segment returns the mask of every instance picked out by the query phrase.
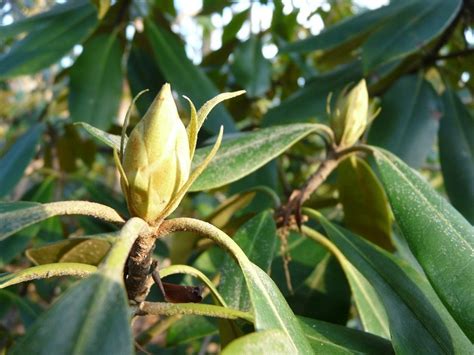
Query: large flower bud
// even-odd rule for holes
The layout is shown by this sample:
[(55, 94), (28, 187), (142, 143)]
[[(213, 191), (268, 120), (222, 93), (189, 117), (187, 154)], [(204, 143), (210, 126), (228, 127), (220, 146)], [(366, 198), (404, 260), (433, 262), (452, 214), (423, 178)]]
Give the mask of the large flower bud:
[[(172, 96), (169, 84), (165, 84), (143, 118), (132, 130), (124, 151), (122, 164), (126, 180), (122, 177), (121, 184), (127, 199), (129, 209), (132, 214), (141, 218), (150, 223), (154, 222), (159, 218), (165, 218), (162, 214), (172, 199), (189, 179), (191, 163), (188, 135), (185, 128), (178, 114), (177, 108)], [(169, 214), (173, 211), (168, 208), (165, 214)]]
[(343, 92), (337, 100), (336, 108), (332, 115), (330, 123), (335, 135), (336, 142), (339, 146), (344, 147), (351, 146), (358, 141), (358, 140), (364, 132), (367, 126), (369, 118), (369, 98), (365, 80), (361, 80), (356, 86), (349, 91), (349, 93)]

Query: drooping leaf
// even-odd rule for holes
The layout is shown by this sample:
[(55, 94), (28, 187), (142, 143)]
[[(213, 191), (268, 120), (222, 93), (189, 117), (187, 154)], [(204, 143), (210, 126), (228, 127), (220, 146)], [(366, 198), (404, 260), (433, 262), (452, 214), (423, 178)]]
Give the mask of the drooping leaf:
[[(236, 232), (233, 239), (241, 248), (251, 261), (267, 272), (269, 272), (276, 248), (277, 240), (275, 223), (271, 211), (264, 211), (259, 214), (248, 221)], [(221, 279), (219, 287), (220, 292), (231, 308), (246, 310), (250, 308), (250, 301), (248, 292), (245, 286), (245, 280), (241, 270), (235, 267), (235, 263), (229, 256), (222, 265), (221, 270)]]
[(393, 354), (393, 349), (391, 344), (388, 340), (357, 330), (346, 327), (304, 317), (298, 317), (307, 338), (308, 338), (313, 349), (316, 353), (345, 354), (363, 353), (368, 354)]
[[(449, 1), (439, 0), (427, 1), (421, 0), (417, 0), (412, 2), (395, 16), (388, 20), (374, 33), (369, 38), (363, 47), (363, 53), (362, 57), (364, 65), (364, 70), (366, 73), (373, 69), (382, 65), (406, 56), (420, 50), (435, 38), (443, 33), (455, 19), (462, 5), (462, 0), (456, 0)], [(400, 18), (411, 19), (400, 25)]]
[(389, 320), (391, 336), (394, 348), (397, 353), (415, 354), (419, 348), (430, 349), (431, 353), (464, 353), (472, 351), (472, 344), (441, 302), (428, 282), (424, 277), (403, 261), (344, 229), (337, 227), (320, 215), (319, 219), (331, 240), (339, 249), (353, 266), (367, 279), (377, 292), (385, 308)]
[(240, 86), (246, 90), (248, 96), (252, 98), (262, 96), (269, 90), (271, 83), (271, 63), (263, 56), (262, 49), (263, 44), (260, 37), (253, 35), (246, 41), (238, 45), (234, 52), (234, 60), (231, 66), (231, 71), (235, 78), (235, 80)]
[(393, 244), (391, 240), (391, 217), (387, 198), (382, 186), (368, 164), (363, 160), (353, 155), (341, 162), (338, 167), (338, 176), (337, 183), (339, 194), (339, 198), (342, 203), (344, 211), (344, 220), (346, 227), (376, 244), (388, 250), (393, 250)]
[(326, 107), (328, 95), (332, 93), (335, 98), (340, 90), (350, 83), (358, 81), (362, 76), (362, 71), (360, 62), (356, 61), (337, 68), (329, 72), (317, 75), (307, 80), (304, 87), (296, 91), (284, 100), (277, 106), (269, 110), (263, 118), (263, 125), (266, 126), (300, 122), (323, 122), (327, 121), (327, 117)]
[[(47, 21), (41, 21), (35, 26), (23, 26), (22, 30), (27, 29), (31, 31), (22, 39), (14, 43), (8, 51), (0, 57), (0, 77), (11, 77), (19, 75), (32, 74), (56, 62), (77, 44), (82, 42), (94, 29), (97, 24), (97, 15), (95, 7), (87, 1), (79, 0), (77, 6), (69, 6), (67, 11), (56, 11), (49, 17)], [(29, 25), (33, 22), (29, 20)]]
[[(191, 187), (190, 191), (197, 191), (210, 189), (220, 187), (237, 180), (251, 173), (279, 155), (295, 143), (308, 135), (321, 129), (321, 125), (313, 124), (294, 124), (292, 125), (274, 127), (258, 130), (258, 131), (240, 135), (236, 138), (228, 140), (224, 142), (215, 156), (202, 174)], [(209, 152), (209, 147), (196, 149), (193, 165), (197, 166)]]
[(76, 122), (86, 122), (102, 129), (107, 129), (116, 118), (121, 98), (122, 88), (122, 75), (121, 62), (122, 52), (116, 34), (101, 34), (93, 37), (84, 44), (84, 50), (71, 69), (70, 76), (70, 83), (69, 106), (72, 120)]
[(117, 240), (98, 272), (73, 286), (56, 301), (50, 309), (42, 314), (24, 336), (20, 338), (11, 350), (11, 354), (53, 354), (94, 353), (133, 354), (133, 343), (130, 325), (130, 311), (123, 282), (123, 268), (131, 248), (139, 233), (145, 226), (145, 222), (137, 218), (133, 218), (127, 222), (117, 236)]
[(47, 219), (51, 217), (65, 214), (72, 215), (76, 214), (81, 215), (97, 216), (97, 209), (101, 209), (102, 213), (100, 218), (111, 222), (120, 223), (124, 221), (115, 210), (107, 206), (85, 201), (62, 201), (33, 206), (26, 204), (18, 209), (8, 211), (0, 214), (0, 241), (29, 226)]
[[(186, 55), (183, 45), (172, 34), (168, 33), (161, 27), (156, 25), (149, 18), (145, 22), (145, 32), (148, 36), (156, 61), (166, 79), (170, 82), (174, 90), (189, 97), (198, 108), (208, 100), (216, 96), (219, 92), (215, 86), (201, 69), (193, 64)], [(221, 125), (223, 125), (226, 132), (228, 133), (237, 131), (235, 125), (231, 116), (223, 106), (219, 106), (211, 113), (209, 118), (204, 125), (205, 129), (214, 134), (218, 133)]]
[(431, 186), (399, 159), (389, 153), (377, 151), (375, 155), (377, 164), (396, 219), (412, 252), (422, 267), (434, 289), (449, 311), (469, 337), (474, 341), (474, 315), (471, 311), (474, 307), (474, 299), (472, 295), (472, 287), (474, 283), (474, 227), (467, 222), (447, 201), (431, 188)]
[(445, 187), (451, 202), (456, 209), (463, 214), (466, 219), (472, 224), (474, 224), (474, 118), (469, 112), (453, 90), (448, 89), (443, 96), (443, 100), (445, 112), (441, 120), (441, 124), (439, 132), (439, 142), (440, 158)]
[(441, 111), (440, 103), (436, 93), (430, 84), (423, 79), (422, 72), (421, 74), (402, 77), (382, 96), (381, 106), (382, 110), (379, 116), (375, 120), (370, 130), (368, 139), (369, 143), (385, 148), (396, 154), (411, 166), (417, 168), (423, 164), (428, 154), (432, 149), (438, 128)]
[(37, 145), (40, 137), (44, 129), (44, 124), (35, 124), (11, 146), (7, 152), (0, 158), (0, 197), (5, 196), (14, 188), (21, 178), (26, 168), (35, 154)]

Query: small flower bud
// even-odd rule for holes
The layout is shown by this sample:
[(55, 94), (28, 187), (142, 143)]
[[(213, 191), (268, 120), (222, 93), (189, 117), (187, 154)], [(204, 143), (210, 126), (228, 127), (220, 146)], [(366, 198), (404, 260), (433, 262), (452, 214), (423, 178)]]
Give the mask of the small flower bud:
[(358, 141), (358, 140), (364, 132), (368, 123), (369, 99), (365, 80), (361, 80), (356, 86), (349, 91), (349, 93), (343, 92), (339, 97), (337, 101), (335, 112), (333, 112), (330, 123), (335, 135), (336, 143), (341, 147), (346, 147), (351, 146)]
[[(154, 222), (161, 217), (170, 202), (187, 181), (190, 174), (191, 162), (188, 136), (185, 128), (178, 114), (177, 108), (172, 96), (169, 84), (165, 84), (143, 118), (135, 127), (131, 133), (124, 151), (122, 164), (126, 180), (122, 177), (122, 188), (126, 196), (129, 209), (132, 214), (141, 218), (150, 223)], [(165, 213), (169, 214), (174, 211), (168, 209)]]

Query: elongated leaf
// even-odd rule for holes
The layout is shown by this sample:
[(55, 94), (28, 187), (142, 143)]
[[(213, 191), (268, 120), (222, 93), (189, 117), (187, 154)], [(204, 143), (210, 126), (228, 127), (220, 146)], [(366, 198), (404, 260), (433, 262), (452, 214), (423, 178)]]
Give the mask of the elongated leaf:
[[(120, 151), (120, 146), (121, 136), (108, 133), (89, 124), (85, 122), (78, 122), (77, 125), (81, 126), (90, 134), (98, 140), (103, 143), (115, 150)], [(127, 141), (127, 137), (125, 137), (125, 145)]]
[(282, 52), (303, 52), (316, 51), (316, 53), (322, 52), (333, 51), (340, 48), (348, 52), (358, 46), (374, 31), (381, 26), (391, 17), (396, 15), (401, 7), (397, 4), (391, 4), (372, 11), (368, 11), (345, 19), (331, 26), (324, 29), (320, 34), (298, 41), (289, 44), (283, 47)]
[[(167, 32), (162, 28), (154, 24), (151, 19), (146, 19), (145, 24), (146, 29), (145, 32), (148, 36), (157, 63), (166, 79), (171, 83), (172, 87), (181, 94), (189, 97), (197, 107), (201, 106), (208, 100), (215, 96), (219, 93), (215, 86), (200, 68), (194, 65), (187, 57), (183, 46), (176, 37)], [(204, 125), (205, 129), (214, 134), (218, 134), (221, 124), (227, 133), (236, 131), (235, 125), (231, 116), (223, 106), (219, 106), (211, 113), (209, 118)]]
[(98, 128), (107, 129), (116, 118), (117, 113), (121, 98), (122, 88), (122, 75), (121, 62), (122, 52), (116, 34), (102, 34), (95, 36), (86, 42), (83, 51), (71, 69), (70, 76), (70, 84), (69, 107), (71, 115), (73, 121), (78, 122), (82, 121), (92, 124)]
[[(321, 126), (316, 124), (295, 124), (293, 125), (281, 126), (262, 129), (258, 131), (240, 135), (234, 139), (225, 141), (206, 169), (198, 178), (192, 186), (190, 191), (197, 191), (210, 189), (220, 187), (237, 180), (247, 175), (261, 167), (266, 163), (278, 156), (295, 143), (308, 135), (321, 129)], [(210, 147), (202, 148), (196, 150), (195, 157), (193, 161), (194, 166), (199, 165), (204, 158), (209, 153)]]
[(448, 89), (445, 93), (443, 97), (445, 112), (442, 118), (439, 133), (439, 143), (441, 166), (446, 190), (453, 206), (458, 209), (471, 224), (474, 224), (474, 118), (469, 112), (454, 91)]
[(376, 244), (388, 250), (393, 250), (393, 244), (391, 240), (391, 217), (387, 198), (381, 184), (367, 163), (363, 160), (355, 156), (351, 156), (339, 164), (338, 169), (338, 177), (337, 184), (339, 193), (339, 197), (344, 209), (344, 220), (346, 227)]
[(411, 250), (424, 270), (431, 284), (445, 305), (469, 337), (474, 341), (474, 313), (470, 310), (474, 309), (474, 298), (472, 292), (474, 281), (474, 229), (445, 199), (440, 196), (417, 174), (397, 158), (389, 153), (376, 152), (376, 161), (396, 219)]
[(326, 122), (328, 116), (326, 110), (327, 98), (331, 92), (335, 98), (342, 88), (352, 82), (358, 81), (362, 76), (362, 70), (360, 62), (356, 61), (337, 68), (329, 72), (315, 76), (307, 80), (304, 87), (296, 91), (282, 102), (281, 104), (269, 110), (265, 115), (263, 119), (263, 125), (266, 126), (300, 122)]
[(175, 226), (182, 226), (187, 231), (198, 233), (211, 239), (225, 249), (234, 256), (244, 275), (250, 296), (255, 329), (259, 331), (275, 329), (281, 330), (283, 335), (281, 341), (285, 342), (292, 351), (290, 353), (300, 353), (302, 354), (311, 353), (311, 348), (295, 316), (286, 302), (283, 296), (271, 278), (262, 270), (248, 259), (246, 255), (234, 241), (228, 236), (217, 228), (205, 222), (199, 220), (188, 218), (179, 218), (172, 220), (165, 220), (161, 226), (166, 229), (168, 225)]
[(77, 238), (60, 241), (39, 247), (27, 250), (26, 253), (27, 257), (36, 264), (39, 265), (61, 262), (70, 262), (87, 264), (92, 265), (98, 265), (102, 260), (110, 248), (111, 243), (105, 239), (92, 239), (84, 237), (86, 238)]
[(262, 41), (260, 37), (253, 35), (247, 40), (239, 45), (234, 52), (234, 61), (231, 67), (231, 71), (233, 74), (237, 83), (246, 90), (249, 97), (258, 97), (263, 95), (269, 90), (271, 83), (271, 63), (263, 56), (262, 49)]
[(98, 269), (95, 266), (78, 263), (55, 263), (53, 264), (49, 264), (31, 267), (17, 272), (0, 275), (0, 289), (16, 284), (37, 279), (64, 276), (69, 276), (86, 277), (93, 273)]
[[(372, 34), (363, 47), (363, 55), (364, 71), (367, 73), (372, 69), (418, 51), (425, 46), (435, 38), (443, 33), (456, 17), (462, 5), (462, 0), (453, 0), (449, 1), (439, 0), (426, 1), (422, 0), (418, 0), (412, 2), (399, 13), (388, 21), (374, 33)], [(411, 19), (400, 25), (400, 18)]]
[(93, 31), (97, 24), (96, 8), (86, 0), (80, 0), (81, 6), (74, 7), (70, 7), (68, 11), (56, 12), (52, 18), (38, 26), (31, 26), (31, 31), (27, 36), (13, 44), (11, 48), (4, 55), (0, 57), (0, 77), (9, 77), (34, 73), (56, 62), (70, 50), (76, 44), (80, 43)]
[(368, 138), (369, 143), (385, 148), (396, 154), (411, 166), (417, 168), (421, 166), (432, 149), (438, 129), (441, 112), (440, 102), (435, 91), (428, 82), (423, 79), (422, 72), (421, 74), (402, 77), (383, 95), (381, 104), (382, 110), (379, 116), (375, 119)]
[(443, 305), (425, 278), (403, 261), (344, 229), (336, 227), (320, 215), (320, 220), (329, 237), (353, 266), (363, 274), (375, 289), (384, 305), (389, 319), (391, 336), (394, 348), (397, 353), (416, 354), (420, 348), (430, 349), (430, 353), (469, 353), (472, 349), (472, 344)]
[(36, 151), (36, 146), (45, 126), (41, 124), (37, 124), (32, 127), (12, 145), (8, 151), (0, 158), (0, 197), (4, 196), (10, 192), (16, 185), (21, 178), (24, 171), (34, 156)]
[[(30, 206), (26, 205), (22, 208), (0, 214), (0, 241), (19, 231), (29, 226), (54, 216), (63, 215), (87, 215), (94, 216), (111, 222), (120, 223), (124, 220), (118, 215), (116, 211), (107, 206), (95, 203), (84, 201), (62, 201), (49, 203), (37, 206)], [(96, 214), (99, 209), (102, 214)]]
[[(277, 243), (276, 228), (271, 211), (264, 211), (254, 217), (243, 225), (236, 233), (233, 240), (238, 244), (251, 261), (267, 272), (269, 272), (276, 248)], [(241, 270), (235, 267), (235, 263), (229, 256), (224, 262), (221, 269), (221, 281), (219, 287), (220, 292), (230, 307), (243, 310), (249, 309), (251, 305), (249, 295), (245, 285), (245, 280)]]
[[(353, 296), (364, 330), (370, 333), (389, 339), (390, 335), (389, 325), (387, 315), (378, 295), (367, 279), (351, 264), (343, 254), (330, 248), (337, 258), (345, 273), (351, 288)], [(316, 241), (319, 245), (323, 244), (327, 247), (327, 242), (325, 237), (316, 231), (303, 226), (303, 231), (307, 236)], [(304, 211), (311, 217), (319, 218), (319, 216), (310, 210)], [(321, 243), (323, 239), (326, 243)]]
[(302, 317), (298, 317), (306, 336), (309, 340), (313, 349), (316, 353), (337, 354), (352, 354), (356, 353), (375, 354), (393, 354), (393, 349), (391, 343), (387, 340), (361, 331), (317, 320)]
[(228, 345), (225, 349), (222, 354), (225, 355), (258, 354), (262, 354), (266, 353), (273, 354), (293, 354), (295, 350), (284, 341), (285, 334), (283, 331), (275, 329), (271, 329), (260, 332), (253, 333), (237, 339)]
[(123, 268), (131, 247), (141, 231), (145, 226), (145, 222), (137, 218), (133, 218), (127, 222), (117, 236), (118, 240), (114, 245), (106, 260), (102, 265), (99, 272), (78, 283), (67, 291), (49, 310), (42, 314), (28, 331), (14, 346), (11, 350), (11, 354), (80, 354), (133, 354), (133, 344), (130, 326), (130, 312), (123, 282)]

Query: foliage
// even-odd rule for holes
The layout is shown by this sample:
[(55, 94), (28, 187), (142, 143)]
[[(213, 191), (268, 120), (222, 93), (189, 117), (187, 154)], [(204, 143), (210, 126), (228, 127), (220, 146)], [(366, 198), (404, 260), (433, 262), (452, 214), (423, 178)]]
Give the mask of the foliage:
[[(86, 0), (61, 2), (49, 1), (6, 1), (0, 8), (0, 116), (0, 350), (14, 354), (131, 353), (382, 353), (473, 353), (474, 336), (474, 144), (473, 13), (471, 0), (395, 0), (374, 10), (363, 9), (349, 0), (294, 6), (283, 0), (242, 2), (204, 0), (195, 14), (172, 0)], [(317, 20), (324, 24), (324, 30), (314, 35)]]

